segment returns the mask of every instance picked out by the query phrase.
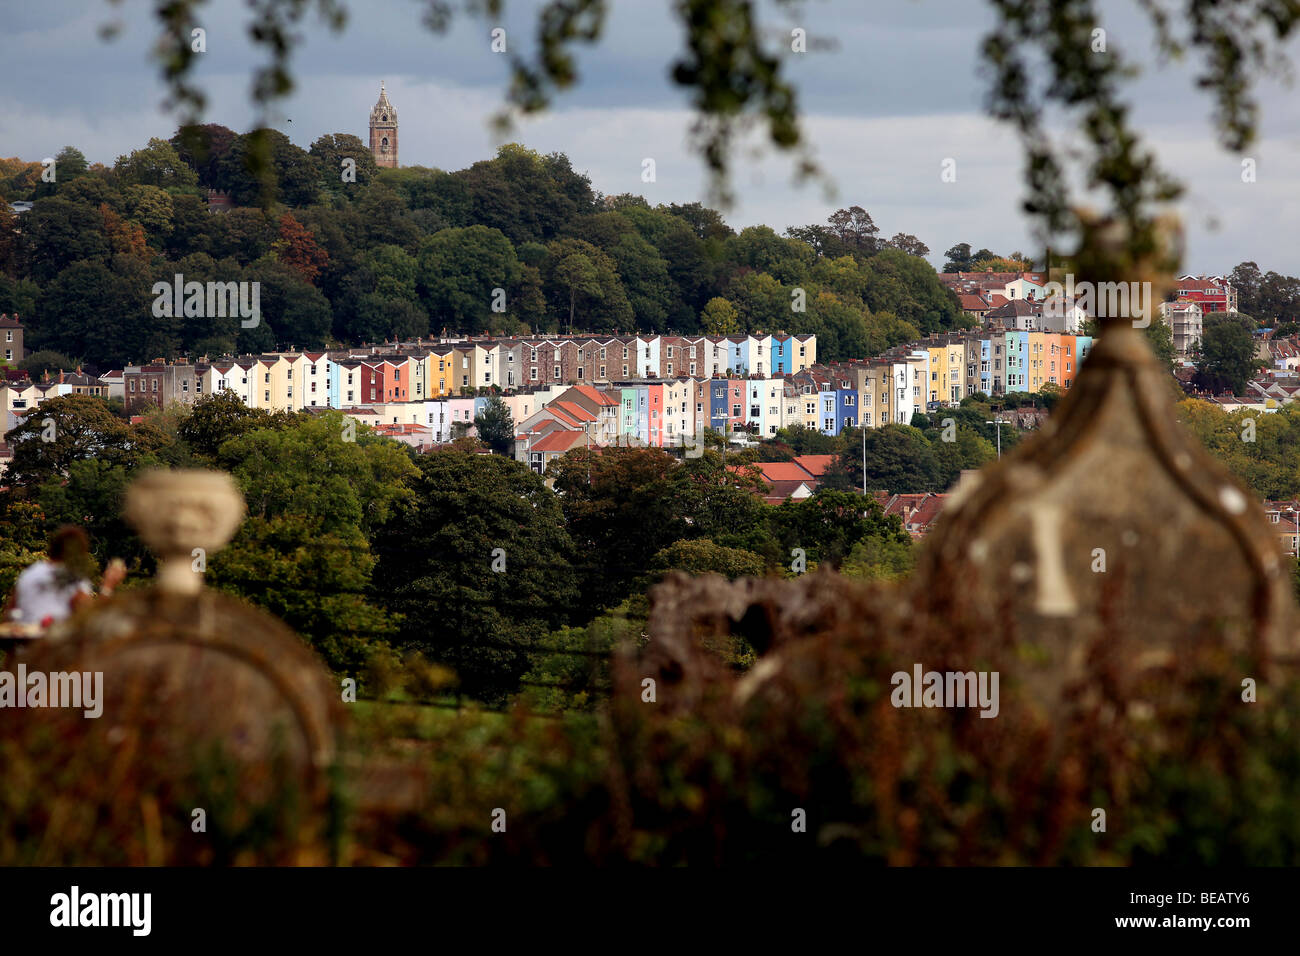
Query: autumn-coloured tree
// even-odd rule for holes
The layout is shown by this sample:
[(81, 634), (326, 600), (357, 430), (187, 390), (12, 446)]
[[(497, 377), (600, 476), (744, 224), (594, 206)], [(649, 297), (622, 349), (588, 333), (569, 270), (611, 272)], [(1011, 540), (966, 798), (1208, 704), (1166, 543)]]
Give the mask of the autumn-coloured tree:
[(280, 237), (272, 245), (272, 250), (278, 260), (302, 277), (306, 282), (314, 284), (316, 279), (328, 264), (329, 257), (325, 250), (320, 247), (312, 233), (290, 213), (285, 213), (279, 220)]
[(106, 204), (101, 203), (99, 208), (103, 221), (103, 230), (113, 254), (124, 254), (134, 258), (147, 259), (149, 255), (145, 234), (142, 226), (138, 223), (124, 220)]

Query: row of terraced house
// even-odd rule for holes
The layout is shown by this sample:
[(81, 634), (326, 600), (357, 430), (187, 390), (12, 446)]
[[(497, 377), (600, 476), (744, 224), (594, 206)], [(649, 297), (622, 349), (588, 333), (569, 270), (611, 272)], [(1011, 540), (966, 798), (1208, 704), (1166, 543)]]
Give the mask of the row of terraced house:
[[(826, 364), (817, 362), (815, 335), (549, 337), (396, 343), (346, 351), (290, 352), (199, 362), (161, 360), (108, 372), (97, 380), (107, 397), (121, 396), (132, 414), (217, 393), (232, 393), (250, 407), (288, 411), (337, 409), (417, 448), (446, 443), (471, 425), (494, 393), (506, 402), (516, 426), (516, 455), (536, 470), (580, 444), (679, 447), (698, 441), (706, 430), (771, 437), (784, 428), (800, 426), (835, 435), (846, 428), (910, 422), (913, 413), (929, 411), (976, 393), (1035, 392), (1050, 384), (1068, 389), (1091, 345), (1089, 337), (1050, 332), (992, 328), (933, 336), (872, 358)], [(11, 426), (48, 391), (29, 384), (11, 383), (0, 400)]]

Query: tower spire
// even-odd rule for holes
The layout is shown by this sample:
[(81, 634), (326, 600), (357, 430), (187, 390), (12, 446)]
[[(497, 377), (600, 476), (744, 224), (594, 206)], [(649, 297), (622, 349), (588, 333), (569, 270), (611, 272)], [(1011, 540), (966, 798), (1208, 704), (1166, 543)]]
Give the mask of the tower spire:
[(396, 111), (386, 94), (386, 81), (381, 80), (381, 91), (377, 102), (371, 111), (369, 124), (370, 138), (369, 144), (377, 165), (382, 168), (396, 168), (398, 164), (398, 131)]

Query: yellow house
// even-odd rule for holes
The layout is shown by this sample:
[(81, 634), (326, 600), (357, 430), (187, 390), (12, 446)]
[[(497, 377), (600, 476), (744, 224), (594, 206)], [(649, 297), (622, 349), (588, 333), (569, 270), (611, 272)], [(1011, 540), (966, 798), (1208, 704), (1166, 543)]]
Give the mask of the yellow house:
[(864, 367), (859, 386), (860, 400), (860, 420), (864, 427), (878, 428), (890, 422), (889, 405), (891, 386), (890, 382), (891, 364), (870, 364)]
[(250, 384), (250, 398), (252, 407), (273, 411), (290, 410), (291, 366), (278, 355), (260, 356), (251, 370), (253, 380)]
[(807, 369), (817, 363), (817, 344), (815, 334), (793, 335), (791, 341), (791, 372), (796, 373)]
[(947, 360), (947, 401), (958, 404), (967, 393), (967, 364), (965, 360), (965, 345), (963, 340), (959, 338), (949, 339), (946, 344)]
[(500, 361), (500, 346), (496, 344), (489, 345), (463, 343), (452, 346), (451, 353), (446, 359), (447, 385), (448, 394), (459, 394), (462, 389), (474, 390), (501, 384), (498, 380)]
[(453, 384), (458, 356), (453, 348), (449, 347), (436, 349), (428, 355), (426, 361), (429, 397), (439, 398), (451, 395), (457, 387)]
[(1040, 331), (1031, 331), (1027, 333), (1028, 338), (1026, 360), (1027, 389), (1030, 393), (1038, 392), (1048, 380), (1049, 375), (1047, 358), (1048, 354), (1047, 334)]
[(929, 372), (923, 390), (922, 399), (927, 403), (946, 401), (946, 388), (948, 368), (948, 355), (946, 347), (939, 343), (928, 343), (925, 348), (929, 356)]

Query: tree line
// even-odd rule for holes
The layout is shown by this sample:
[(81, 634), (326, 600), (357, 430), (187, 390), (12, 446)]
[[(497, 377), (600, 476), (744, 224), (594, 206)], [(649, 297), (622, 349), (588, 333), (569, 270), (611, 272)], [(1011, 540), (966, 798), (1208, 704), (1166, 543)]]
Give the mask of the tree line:
[[(726, 334), (761, 330), (816, 334), (825, 360), (864, 357), (925, 334), (964, 326), (956, 297), (939, 283), (923, 242), (903, 232), (886, 241), (867, 211), (857, 206), (835, 212), (826, 223), (790, 228), (785, 236), (764, 225), (733, 230), (718, 211), (696, 203), (651, 206), (641, 195), (604, 195), (560, 153), (544, 155), (513, 143), (490, 158), (453, 173), (419, 166), (379, 171), (368, 148), (353, 134), (325, 134), (303, 150), (279, 132), (263, 129), (244, 134), (212, 124), (181, 129), (102, 166), (70, 146), (55, 156), (54, 182), (43, 182), (41, 164), (0, 160), (0, 197), (34, 201), (31, 210), (17, 215), (0, 205), (0, 311), (19, 313), (30, 326), (28, 347), (111, 367), (148, 358), (345, 345), (438, 333), (666, 332)], [(247, 330), (233, 317), (151, 315), (152, 285), (179, 273), (188, 281), (260, 281), (263, 322)], [(208, 189), (227, 194), (235, 208), (217, 215), (208, 211)]]
[[(341, 413), (288, 413), (249, 408), (232, 395), (222, 394), (153, 412), (134, 423), (98, 396), (68, 395), (44, 401), (40, 412), (4, 436), (15, 450), (0, 497), (0, 587), (8, 589), (19, 571), (42, 553), (49, 532), (66, 522), (84, 526), (92, 537), (97, 562), (124, 557), (137, 585), (153, 572), (153, 559), (120, 515), (125, 487), (146, 468), (218, 468), (233, 476), (247, 501), (247, 516), (231, 543), (208, 560), (208, 582), (279, 615), (341, 673), (358, 674), (394, 653), (415, 653), (456, 671), (463, 692), (497, 703), (516, 691), (549, 633), (585, 625), (632, 600), (644, 615), (646, 589), (664, 573), (788, 574), (853, 560), (859, 574), (907, 560), (910, 541), (898, 522), (859, 495), (831, 489), (804, 502), (771, 507), (763, 503), (757, 470), (714, 449), (684, 462), (657, 448), (577, 450), (551, 466), (554, 490), (526, 466), (506, 456), (477, 454), (478, 441), (464, 438), (447, 450), (420, 454), (359, 424), (350, 441)], [(793, 568), (791, 552), (801, 548), (805, 567)]]

